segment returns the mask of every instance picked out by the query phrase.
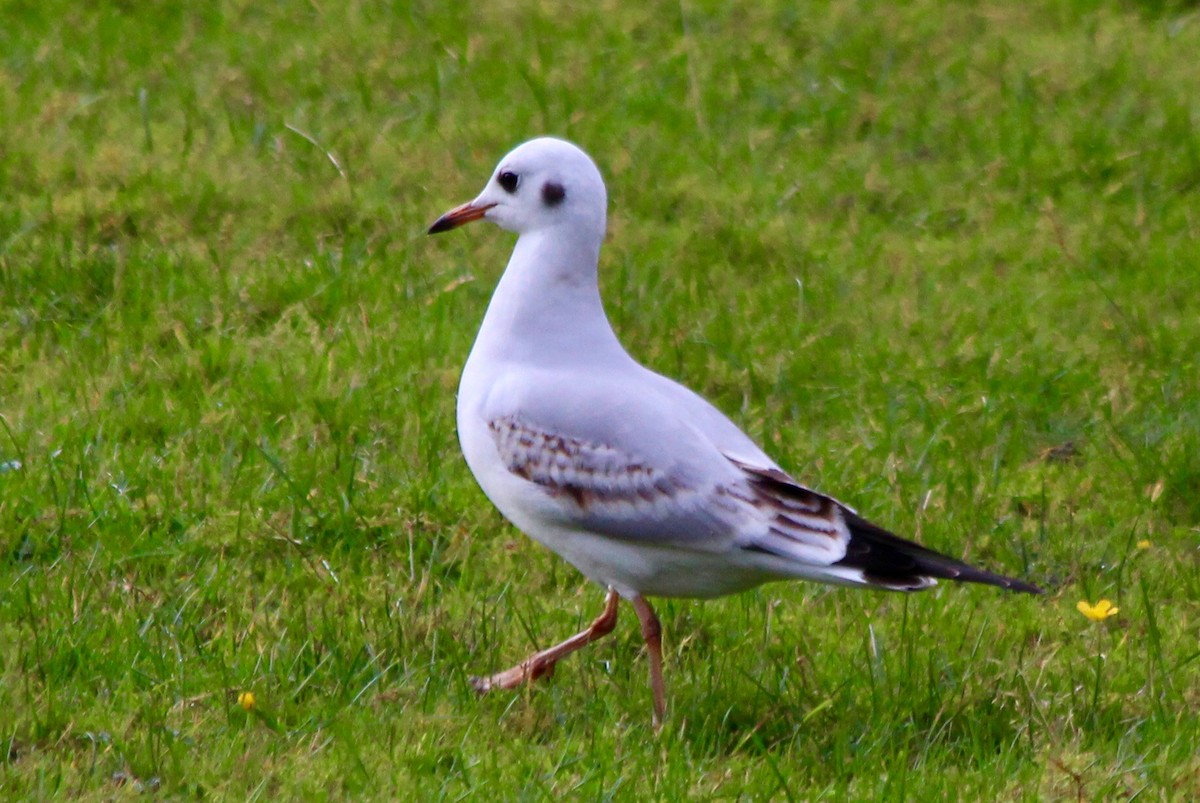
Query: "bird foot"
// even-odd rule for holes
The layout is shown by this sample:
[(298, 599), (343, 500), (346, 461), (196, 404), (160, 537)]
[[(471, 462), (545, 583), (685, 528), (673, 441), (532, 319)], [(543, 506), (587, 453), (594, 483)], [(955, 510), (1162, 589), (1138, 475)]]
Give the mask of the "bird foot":
[(496, 689), (512, 690), (526, 683), (546, 677), (551, 677), (554, 673), (556, 661), (535, 656), (507, 670), (484, 677), (478, 676), (471, 676), (470, 682), (475, 691), (482, 695)]

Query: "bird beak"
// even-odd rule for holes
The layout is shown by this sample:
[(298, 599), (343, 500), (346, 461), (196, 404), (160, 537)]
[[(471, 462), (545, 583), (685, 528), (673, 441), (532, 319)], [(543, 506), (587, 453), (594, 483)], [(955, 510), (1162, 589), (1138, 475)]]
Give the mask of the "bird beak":
[(468, 202), (445, 213), (432, 224), (428, 230), (427, 234), (435, 234), (450, 230), (476, 220), (482, 219), (487, 211), (497, 205), (492, 203), (477, 205), (473, 202)]

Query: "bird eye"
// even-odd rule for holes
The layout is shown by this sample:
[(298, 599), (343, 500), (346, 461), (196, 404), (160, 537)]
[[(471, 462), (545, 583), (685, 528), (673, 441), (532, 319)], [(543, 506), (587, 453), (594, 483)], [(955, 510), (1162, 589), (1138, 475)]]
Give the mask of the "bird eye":
[(497, 180), (501, 187), (509, 194), (515, 193), (519, 183), (519, 177), (516, 173), (509, 171), (504, 171), (498, 175)]

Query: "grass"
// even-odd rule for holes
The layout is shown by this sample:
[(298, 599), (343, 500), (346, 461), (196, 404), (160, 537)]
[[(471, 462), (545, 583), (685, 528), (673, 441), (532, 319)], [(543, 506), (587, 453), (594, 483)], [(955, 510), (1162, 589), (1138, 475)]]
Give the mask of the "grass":
[[(344, 3), (83, 4), (7, 2), (0, 56), (0, 788), (6, 798), (223, 797), (492, 798), (1193, 799), (1200, 794), (1200, 216), (1200, 16), (1190, 4), (1117, 2), (720, 4)], [(493, 229), (426, 239), (423, 228), (445, 208), (473, 197), (507, 148), (541, 132), (569, 136), (591, 151), (607, 176), (613, 207), (601, 278), (610, 316), (633, 354), (709, 396), (798, 476), (934, 547), (1048, 585), (1044, 599), (946, 585), (916, 597), (778, 584), (721, 601), (660, 603), (667, 636), (668, 728), (654, 736), (635, 620), (626, 608), (616, 635), (565, 662), (549, 684), (477, 700), (467, 680), (572, 632), (599, 610), (602, 593), (507, 525), (480, 494), (457, 452), (453, 413), (456, 378), (512, 239)], [(1075, 607), (1109, 597), (1121, 612), (1094, 624)]]

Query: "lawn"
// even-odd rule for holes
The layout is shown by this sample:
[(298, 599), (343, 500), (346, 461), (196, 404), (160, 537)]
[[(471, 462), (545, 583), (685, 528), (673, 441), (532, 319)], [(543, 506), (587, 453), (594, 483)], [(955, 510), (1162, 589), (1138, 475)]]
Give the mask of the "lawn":
[[(0, 30), (0, 798), (109, 800), (149, 793), (177, 798), (550, 799), (1195, 800), (1200, 793), (1200, 240), (1200, 14), (1193, 4), (1164, 2), (664, 3), (203, 3), (45, 2), (4, 2)], [(610, 187), (610, 231), (600, 269), (609, 317), (633, 355), (709, 397), (796, 475), (892, 529), (971, 562), (1045, 585), (1043, 598), (947, 584), (917, 596), (779, 583), (715, 602), (662, 601), (669, 711), (663, 731), (652, 730), (645, 658), (633, 613), (625, 607), (616, 634), (563, 662), (549, 683), (478, 699), (468, 682), (570, 634), (598, 614), (604, 593), (507, 524), (479, 492), (457, 449), (455, 383), (513, 237), (484, 224), (432, 239), (423, 231), (439, 213), (474, 196), (509, 147), (544, 132), (574, 139), (596, 158)], [(1076, 607), (1104, 599), (1120, 610), (1095, 622)]]

